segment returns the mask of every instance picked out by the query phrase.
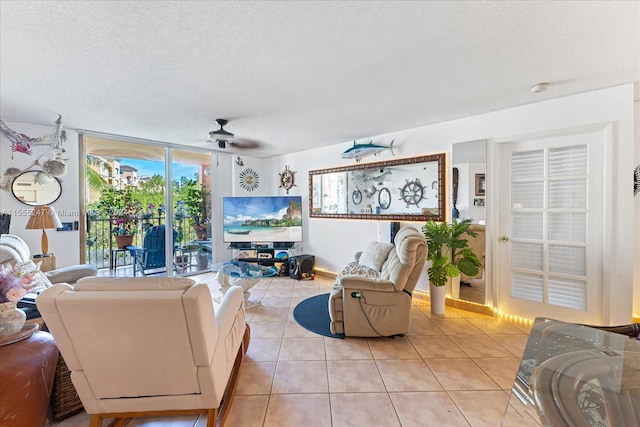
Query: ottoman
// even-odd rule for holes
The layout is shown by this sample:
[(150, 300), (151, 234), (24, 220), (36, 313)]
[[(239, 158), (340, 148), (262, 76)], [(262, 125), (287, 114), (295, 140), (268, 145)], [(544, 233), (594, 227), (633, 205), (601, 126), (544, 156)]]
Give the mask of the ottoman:
[(45, 426), (50, 398), (59, 352), (55, 342), (51, 334), (38, 331), (28, 338), (11, 344), (0, 346), (0, 426), (31, 426), (36, 427)]

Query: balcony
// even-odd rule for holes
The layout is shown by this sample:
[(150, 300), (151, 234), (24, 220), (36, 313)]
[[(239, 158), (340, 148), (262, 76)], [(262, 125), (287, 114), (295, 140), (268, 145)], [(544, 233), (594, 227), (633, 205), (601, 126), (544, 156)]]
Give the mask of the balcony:
[[(115, 237), (111, 231), (113, 226), (109, 218), (92, 215), (87, 215), (86, 262), (93, 264), (99, 269), (99, 275), (124, 276), (133, 276), (133, 258), (128, 250), (118, 250)], [(200, 245), (196, 243), (198, 236), (193, 226), (191, 216), (178, 216), (172, 221), (177, 234), (174, 251), (175, 255), (175, 266), (178, 274), (186, 274), (207, 269), (202, 264), (198, 265), (197, 256)], [(132, 246), (142, 247), (144, 235), (144, 230), (152, 226), (165, 224), (167, 218), (163, 215), (155, 216), (146, 215), (136, 223)]]

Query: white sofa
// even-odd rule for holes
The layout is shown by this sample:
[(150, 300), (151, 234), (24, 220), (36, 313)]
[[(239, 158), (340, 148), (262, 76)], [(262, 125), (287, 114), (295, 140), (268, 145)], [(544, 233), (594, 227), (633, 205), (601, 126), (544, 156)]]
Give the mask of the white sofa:
[(92, 415), (91, 426), (101, 426), (103, 418), (123, 418), (199, 413), (208, 414), (207, 426), (214, 426), (219, 419), (224, 422), (225, 412), (220, 404), (230, 402), (249, 338), (249, 330), (245, 322), (243, 291), (238, 286), (229, 290), (215, 311), (209, 287), (187, 278), (167, 277), (127, 278), (95, 278), (80, 279), (74, 287), (64, 284), (57, 284), (44, 291), (37, 300), (37, 305), (71, 372), (71, 379), (86, 411)]

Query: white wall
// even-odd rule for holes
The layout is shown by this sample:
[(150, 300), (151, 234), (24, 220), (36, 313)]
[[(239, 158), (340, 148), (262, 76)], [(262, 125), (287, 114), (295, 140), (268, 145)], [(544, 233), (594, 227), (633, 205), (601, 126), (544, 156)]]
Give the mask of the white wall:
[[(51, 205), (56, 209), (61, 222), (70, 222), (79, 221), (79, 212), (78, 159), (78, 135), (75, 131), (67, 129), (67, 141), (62, 145), (65, 150), (64, 157), (68, 159), (68, 173), (60, 178), (62, 182), (62, 193), (60, 198)], [(33, 208), (18, 201), (11, 192), (0, 191), (0, 210), (7, 212), (12, 214), (10, 233), (17, 235), (24, 239), (29, 246), (32, 254), (37, 254), (41, 252), (41, 230), (26, 230), (29, 212)], [(59, 232), (54, 229), (47, 231), (50, 252), (56, 256), (56, 268), (78, 264), (79, 260), (79, 231), (71, 231)], [(27, 167), (46, 151), (46, 147), (38, 146), (32, 147), (32, 154), (14, 153), (12, 160), (11, 142), (3, 136), (0, 139), (0, 172), (4, 173), (7, 168), (12, 167), (23, 169)], [(39, 137), (53, 132), (56, 117), (52, 117), (51, 126), (42, 126), (30, 124), (10, 122), (4, 123), (10, 128), (18, 133), (22, 133), (30, 137)], [(31, 170), (43, 170), (35, 165)]]
[[(640, 257), (639, 251), (634, 254), (633, 240), (628, 238), (640, 224), (640, 215), (634, 215), (633, 193), (628, 190), (634, 159), (640, 149), (634, 146), (633, 121), (633, 85), (629, 84), (612, 88), (525, 105), (489, 113), (372, 137), (374, 143), (386, 144), (395, 138), (394, 149), (397, 157), (408, 157), (442, 152), (451, 153), (453, 143), (483, 139), (501, 141), (601, 123), (612, 122), (614, 128), (612, 158), (608, 159), (610, 170), (606, 171), (606, 187), (614, 189), (615, 194), (606, 200), (607, 208), (609, 246), (603, 261), (605, 289), (610, 285), (610, 293), (604, 296), (610, 322), (629, 322), (633, 297), (640, 298), (639, 294), (632, 295), (633, 282), (637, 288), (640, 277), (633, 275), (633, 260)], [(377, 221), (324, 219), (308, 218), (308, 206), (305, 207), (304, 251), (316, 256), (316, 265), (319, 269), (337, 272), (370, 240), (388, 240), (388, 224)], [(282, 170), (286, 163), (292, 169), (298, 171), (296, 193), (304, 196), (303, 200), (308, 204), (308, 171), (350, 164), (339, 155), (353, 143), (344, 143), (272, 158), (272, 170)], [(389, 159), (391, 154), (383, 152), (381, 156), (368, 158), (363, 161), (379, 161)], [(487, 180), (487, 194), (497, 190), (497, 183), (492, 184)], [(450, 188), (447, 184), (447, 208), (450, 216)], [(447, 164), (447, 178), (450, 183), (450, 155)], [(491, 239), (491, 228), (487, 225), (487, 239)], [(415, 228), (420, 228), (423, 223), (411, 223)]]

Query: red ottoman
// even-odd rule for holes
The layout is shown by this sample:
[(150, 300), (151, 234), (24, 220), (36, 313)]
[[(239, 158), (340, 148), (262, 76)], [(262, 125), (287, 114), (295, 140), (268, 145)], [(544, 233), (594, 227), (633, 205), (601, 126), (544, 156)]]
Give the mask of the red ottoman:
[(33, 427), (45, 426), (49, 403), (56, 367), (59, 352), (52, 335), (46, 332), (37, 332), (28, 338), (11, 344), (0, 346), (0, 426)]

